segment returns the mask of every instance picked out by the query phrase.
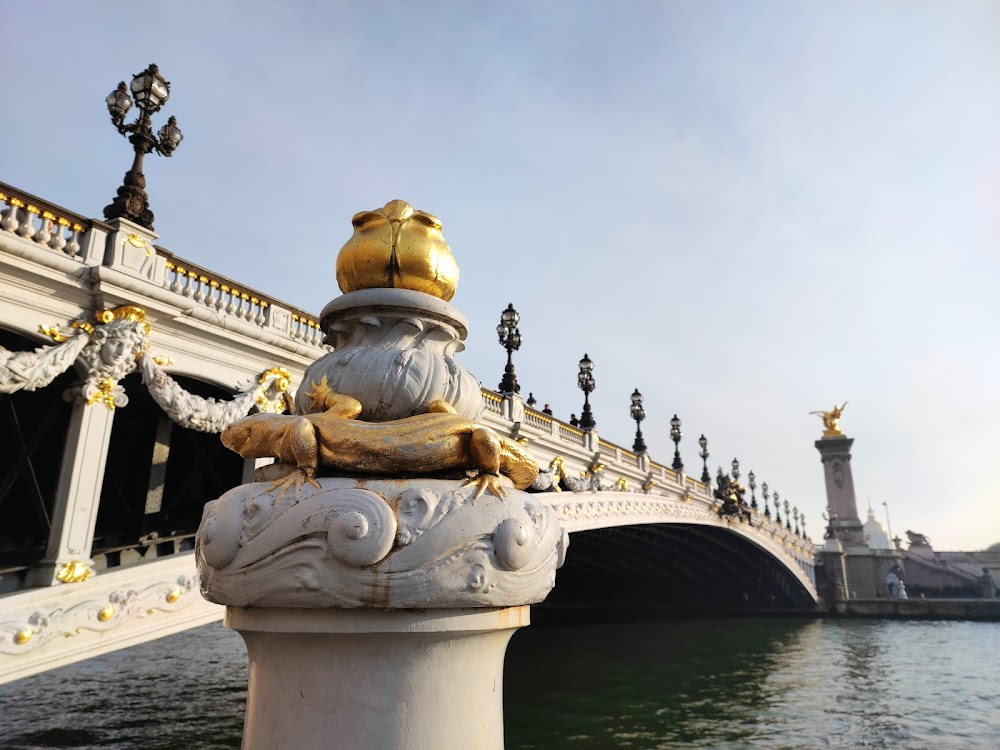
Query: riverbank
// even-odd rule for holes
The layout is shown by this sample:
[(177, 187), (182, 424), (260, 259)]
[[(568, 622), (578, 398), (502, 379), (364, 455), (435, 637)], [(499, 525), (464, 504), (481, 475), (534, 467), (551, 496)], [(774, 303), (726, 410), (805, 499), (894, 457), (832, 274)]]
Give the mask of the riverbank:
[(900, 619), (1000, 621), (1000, 599), (917, 599), (853, 599), (834, 603), (831, 615), (849, 617)]

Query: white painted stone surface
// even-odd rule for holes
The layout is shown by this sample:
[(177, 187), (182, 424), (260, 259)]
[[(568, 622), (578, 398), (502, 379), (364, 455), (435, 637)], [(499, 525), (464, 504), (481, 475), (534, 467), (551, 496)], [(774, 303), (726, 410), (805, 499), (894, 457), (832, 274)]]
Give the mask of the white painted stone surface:
[(226, 624), (240, 632), (246, 642), (251, 665), (243, 745), (244, 750), (314, 750), (334, 747), (357, 750), (496, 750), (503, 747), (503, 660), (508, 641), (516, 629), (529, 623), (529, 606), (509, 608), (429, 610), (227, 609)]
[[(182, 631), (221, 619), (224, 608), (206, 601), (199, 593), (193, 551), (134, 566), (117, 568), (82, 582), (33, 589), (4, 596), (0, 613), (0, 684)], [(26, 640), (17, 634), (31, 632)]]
[(236, 607), (360, 608), (425, 608), (506, 607), (541, 602), (555, 584), (555, 569), (563, 563), (568, 539), (553, 510), (534, 495), (508, 488), (505, 499), (487, 493), (475, 499), (475, 489), (459, 480), (358, 480), (346, 478), (320, 478), (321, 491), (305, 485), (297, 495), (290, 491), (278, 500), (278, 490), (267, 492), (268, 482), (240, 486), (207, 505), (198, 536), (197, 554), (203, 593), (212, 601)]

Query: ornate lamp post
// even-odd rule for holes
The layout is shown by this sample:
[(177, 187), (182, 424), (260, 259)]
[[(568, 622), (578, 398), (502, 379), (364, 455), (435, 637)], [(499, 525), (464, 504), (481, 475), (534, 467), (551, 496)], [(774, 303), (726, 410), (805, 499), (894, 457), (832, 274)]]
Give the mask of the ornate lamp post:
[(793, 508), (794, 528), (794, 533), (798, 536), (800, 535), (799, 524), (799, 511), (797, 506)]
[(537, 404), (537, 400), (534, 398), (533, 393), (529, 392), (529, 396), (526, 402), (526, 405), (531, 408), (535, 408)]
[(740, 475), (740, 465), (738, 459), (734, 458), (732, 462), (732, 468), (731, 475), (734, 481), (738, 483)]
[(149, 208), (142, 168), (143, 156), (154, 150), (168, 158), (180, 143), (183, 136), (172, 115), (154, 137), (151, 126), (151, 116), (157, 112), (168, 99), (170, 85), (159, 72), (156, 64), (151, 64), (148, 68), (135, 76), (129, 86), (139, 109), (139, 117), (135, 122), (125, 125), (124, 118), (133, 103), (123, 82), (107, 97), (106, 101), (112, 121), (118, 131), (132, 143), (135, 155), (131, 169), (125, 174), (124, 183), (117, 191), (117, 195), (113, 202), (103, 210), (106, 219), (124, 218), (152, 231), (154, 215)]
[(585, 395), (584, 407), (579, 422), (580, 429), (588, 430), (592, 430), (596, 425), (589, 402), (589, 393), (595, 389), (596, 384), (592, 374), (594, 364), (589, 358), (586, 353), (579, 363), (578, 385)]
[(787, 498), (784, 502), (785, 520), (785, 526), (787, 530), (791, 531), (790, 512), (790, 504)]
[(507, 363), (505, 369), (505, 373), (499, 386), (499, 392), (507, 394), (519, 393), (520, 388), (516, 379), (515, 370), (512, 361), (512, 352), (518, 350), (522, 340), (518, 329), (519, 315), (510, 302), (501, 315), (501, 320), (496, 329), (498, 334), (500, 344), (505, 347), (507, 354)]
[(769, 490), (768, 485), (765, 481), (761, 487), (765, 505), (764, 508), (764, 515), (770, 519), (771, 514), (769, 504)]
[(631, 396), (631, 404), (630, 411), (632, 419), (636, 422), (637, 427), (635, 440), (633, 446), (633, 450), (637, 453), (645, 453), (647, 449), (641, 431), (641, 423), (645, 418), (645, 413), (643, 407), (643, 397), (637, 388)]
[(801, 525), (802, 537), (807, 540), (806, 526), (806, 522), (804, 513), (801, 513), (799, 518)]
[(751, 506), (754, 510), (758, 510), (758, 505), (755, 497), (756, 479), (754, 472), (751, 470), (748, 475), (748, 485), (751, 491)]
[(779, 494), (776, 490), (773, 495), (775, 502), (775, 515), (774, 519), (776, 523), (780, 526), (782, 522), (781, 520)]
[(703, 461), (703, 470), (701, 478), (701, 481), (706, 484), (710, 483), (711, 478), (707, 469), (707, 459), (710, 455), (707, 449), (708, 442), (703, 433), (700, 437), (698, 442), (701, 449), (699, 456)]
[(672, 467), (676, 471), (683, 470), (684, 466), (679, 453), (679, 443), (682, 437), (681, 426), (681, 421), (675, 414), (670, 421), (670, 435), (671, 439), (675, 444), (675, 450)]

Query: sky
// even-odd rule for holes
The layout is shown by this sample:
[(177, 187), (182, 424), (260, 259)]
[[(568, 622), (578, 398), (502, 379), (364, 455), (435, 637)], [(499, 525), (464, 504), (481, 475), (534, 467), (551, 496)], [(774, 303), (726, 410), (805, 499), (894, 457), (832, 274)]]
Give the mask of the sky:
[(508, 302), (521, 313), (522, 348), (514, 356), (521, 386), (565, 420), (583, 405), (575, 374), (584, 352), (595, 362), (592, 402), (600, 436), (628, 447), (635, 436), (628, 400), (635, 387), (646, 397), (643, 432), (654, 460), (670, 464), (669, 419), (682, 419), (681, 453), (690, 474), (701, 475), (697, 437), (707, 436), (710, 472), (734, 459), (806, 513), (809, 535), (821, 540), (825, 499), (817, 411), (848, 400), (840, 426), (854, 440), (852, 465), (862, 521), (869, 502), (893, 533), (924, 532), (937, 549), (981, 549), (1000, 540), (1000, 494), (991, 479), (1000, 445), (1000, 252), (1000, 6), (990, 2), (641, 2), (186, 2), (138, 4), (36, 0), (28, 13), (6, 8), (0, 70), (0, 180), (75, 212), (100, 218), (131, 162), (131, 149), (109, 122), (103, 98), (153, 61), (173, 86), (154, 128), (174, 114), (185, 139), (171, 158), (147, 156), (144, 167), (159, 244), (185, 259), (313, 313), (338, 294), (334, 263), (356, 213), (401, 198), (439, 217), (462, 274), (454, 303), (470, 321), (470, 336), (459, 360), (488, 387), (497, 388), (506, 360), (494, 330)]

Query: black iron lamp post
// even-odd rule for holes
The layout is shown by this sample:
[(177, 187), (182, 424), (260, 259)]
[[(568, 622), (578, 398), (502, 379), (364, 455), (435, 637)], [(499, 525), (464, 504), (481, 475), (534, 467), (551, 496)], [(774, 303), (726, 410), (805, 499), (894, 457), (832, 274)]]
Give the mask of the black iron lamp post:
[(671, 439), (675, 444), (675, 450), (672, 467), (675, 471), (679, 471), (683, 470), (684, 466), (679, 453), (679, 443), (682, 437), (681, 426), (681, 421), (675, 414), (670, 421), (670, 435)]
[(754, 510), (758, 510), (758, 504), (756, 500), (755, 494), (756, 484), (756, 478), (754, 472), (751, 470), (748, 475), (748, 485), (751, 491), (751, 506)]
[(732, 462), (732, 468), (731, 475), (734, 481), (738, 483), (740, 475), (740, 465), (738, 459), (734, 458)]
[(585, 400), (579, 423), (580, 428), (587, 430), (592, 430), (596, 425), (589, 402), (589, 393), (595, 389), (596, 384), (592, 374), (594, 364), (589, 358), (586, 353), (579, 363), (578, 385), (585, 395)]
[(519, 393), (520, 388), (516, 379), (515, 370), (512, 361), (512, 352), (518, 350), (522, 340), (518, 329), (519, 315), (510, 302), (501, 315), (501, 320), (496, 329), (498, 334), (500, 344), (505, 347), (507, 354), (507, 362), (504, 375), (499, 386), (499, 392), (507, 394)]
[(703, 461), (703, 470), (701, 478), (701, 481), (706, 484), (710, 483), (711, 478), (707, 469), (707, 459), (710, 455), (707, 449), (708, 442), (703, 433), (700, 437), (698, 442), (701, 449), (699, 456)]
[(776, 523), (780, 526), (782, 522), (780, 512), (780, 500), (779, 502), (780, 495), (776, 490), (773, 494), (773, 497), (775, 501), (775, 514), (774, 519)]
[(793, 508), (794, 528), (794, 533), (798, 536), (800, 535), (799, 524), (799, 511), (797, 506)]
[(806, 526), (806, 521), (804, 513), (801, 513), (799, 518), (801, 525), (801, 535), (803, 539), (807, 539)]
[(784, 502), (785, 520), (785, 526), (787, 530), (791, 531), (790, 512), (790, 504), (787, 498)]
[(160, 154), (169, 157), (181, 142), (183, 136), (172, 115), (154, 137), (151, 126), (151, 116), (156, 113), (169, 98), (170, 85), (159, 72), (156, 64), (151, 64), (148, 68), (135, 76), (131, 82), (130, 88), (139, 109), (139, 117), (135, 122), (125, 125), (124, 119), (133, 102), (123, 81), (105, 100), (115, 128), (132, 143), (135, 153), (131, 169), (125, 174), (124, 183), (118, 188), (115, 200), (103, 210), (106, 219), (124, 218), (152, 231), (154, 215), (149, 208), (142, 168), (143, 156), (154, 150)]
[(631, 396), (631, 404), (630, 411), (632, 419), (636, 422), (637, 427), (635, 440), (633, 446), (634, 453), (644, 453), (648, 450), (641, 432), (641, 423), (646, 417), (643, 407), (643, 397), (637, 388)]
[(761, 487), (765, 505), (764, 508), (764, 515), (770, 519), (771, 514), (769, 504), (769, 490), (768, 485), (765, 481)]

